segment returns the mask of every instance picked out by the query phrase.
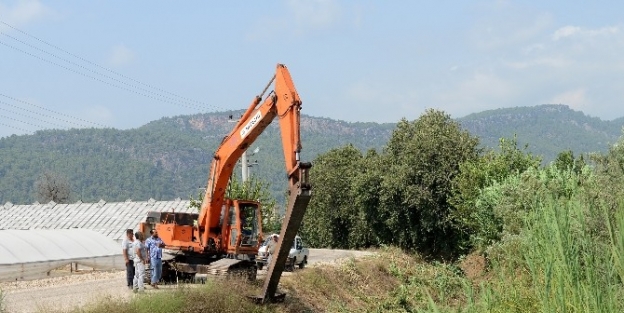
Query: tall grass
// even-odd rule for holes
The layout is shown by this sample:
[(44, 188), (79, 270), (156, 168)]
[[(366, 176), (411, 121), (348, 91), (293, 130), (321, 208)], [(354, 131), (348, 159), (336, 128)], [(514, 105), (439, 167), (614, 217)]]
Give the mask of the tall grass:
[(484, 205), (481, 210), (492, 212), (497, 221), (503, 221), (501, 239), (487, 247), (486, 253), (490, 262), (487, 277), (465, 286), (466, 301), (458, 306), (432, 300), (426, 312), (584, 312), (624, 312), (624, 201), (616, 194), (606, 192), (603, 184), (589, 171), (561, 171), (551, 168), (529, 171), (508, 180), (483, 192)]
[(538, 209), (534, 210), (533, 222), (529, 231), (531, 244), (528, 245), (525, 257), (526, 263), (530, 270), (534, 288), (541, 304), (541, 312), (622, 312), (622, 300), (618, 298), (618, 289), (622, 289), (621, 280), (614, 262), (612, 262), (614, 256), (621, 255), (621, 250), (616, 241), (623, 226), (610, 220), (608, 214), (604, 215), (606, 225), (612, 227), (613, 240), (601, 240), (595, 229), (587, 228), (586, 217), (599, 215), (600, 208), (592, 204), (584, 205), (576, 201), (562, 201), (554, 199), (548, 199), (542, 203)]
[(515, 198), (506, 195), (505, 205), (517, 201), (517, 208), (527, 208), (522, 228), (518, 234), (508, 235), (490, 248), (489, 258), (491, 262), (490, 279), (470, 292), (475, 295), (462, 311), (471, 312), (624, 312), (623, 282), (624, 276), (624, 206), (609, 204), (594, 196), (601, 187), (584, 174), (577, 175), (571, 172), (555, 172), (550, 168), (513, 180), (514, 186), (505, 190), (527, 190), (533, 194), (524, 192)]

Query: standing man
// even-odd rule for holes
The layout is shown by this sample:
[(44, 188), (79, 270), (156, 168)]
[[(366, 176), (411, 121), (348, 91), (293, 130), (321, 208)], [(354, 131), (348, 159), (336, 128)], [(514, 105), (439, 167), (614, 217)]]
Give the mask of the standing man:
[(126, 272), (127, 284), (128, 288), (132, 290), (133, 286), (133, 279), (135, 275), (135, 268), (133, 260), (134, 258), (134, 251), (133, 247), (134, 243), (133, 236), (133, 229), (126, 229), (126, 237), (122, 241), (122, 252), (125, 262), (126, 268)]
[(163, 241), (158, 236), (157, 230), (154, 229), (150, 231), (152, 236), (146, 241), (146, 245), (150, 258), (150, 262), (152, 270), (151, 284), (153, 288), (158, 289), (157, 285), (161, 278), (162, 272), (162, 248), (165, 246)]
[(267, 245), (267, 250), (269, 257), (268, 255), (267, 262), (267, 271), (273, 259), (273, 255), (275, 251), (277, 245), (278, 239), (279, 236), (277, 234), (273, 234), (272, 236), (272, 240), (269, 241)]
[(135, 257), (134, 258), (135, 270), (135, 274), (133, 284), (133, 288), (134, 292), (144, 292), (145, 267), (149, 263), (149, 259), (147, 253), (147, 249), (144, 242), (145, 242), (144, 236), (141, 232), (137, 232), (135, 235), (136, 238), (134, 246)]

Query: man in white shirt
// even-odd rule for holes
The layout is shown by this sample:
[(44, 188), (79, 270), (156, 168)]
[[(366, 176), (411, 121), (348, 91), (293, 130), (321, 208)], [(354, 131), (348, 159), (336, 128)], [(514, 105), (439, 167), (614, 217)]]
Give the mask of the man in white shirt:
[(127, 284), (128, 288), (132, 290), (133, 286), (133, 281), (135, 274), (135, 268), (133, 258), (134, 260), (134, 248), (133, 250), (134, 242), (133, 229), (126, 229), (126, 237), (122, 241), (122, 252), (125, 262), (126, 268), (126, 272)]
[(270, 266), (271, 263), (273, 258), (273, 255), (277, 246), (277, 242), (279, 237), (277, 234), (273, 234), (275, 235), (272, 235), (272, 240), (270, 240), (267, 244), (267, 252), (269, 255), (267, 259), (267, 267)]
[(134, 278), (133, 287), (134, 292), (144, 292), (145, 269), (147, 264), (149, 264), (149, 258), (146, 247), (145, 243), (144, 236), (140, 231), (135, 234), (136, 239), (134, 245), (134, 254), (135, 274)]

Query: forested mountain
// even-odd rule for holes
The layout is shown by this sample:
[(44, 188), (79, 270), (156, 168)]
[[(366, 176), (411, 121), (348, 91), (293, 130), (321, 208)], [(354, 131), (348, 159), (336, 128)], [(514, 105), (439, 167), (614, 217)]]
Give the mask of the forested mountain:
[[(234, 125), (227, 120), (230, 114), (237, 116), (242, 112), (223, 112), (163, 118), (131, 130), (99, 129), (46, 130), (31, 135), (0, 137), (0, 204), (8, 201), (19, 204), (36, 202), (35, 182), (43, 173), (50, 172), (66, 178), (71, 186), (70, 202), (81, 200), (85, 202), (104, 200), (108, 201), (141, 200), (152, 198), (159, 200), (170, 200), (178, 197), (186, 199), (191, 195), (196, 196), (200, 188), (206, 184), (209, 166), (216, 146)], [(603, 151), (618, 138), (624, 119), (605, 121), (587, 116), (562, 105), (545, 105), (541, 106), (493, 110), (470, 115), (457, 120), (470, 132), (480, 137), (484, 146), (496, 147), (499, 137), (512, 137), (516, 132), (520, 143), (528, 143), (532, 152), (543, 155), (546, 160), (552, 160), (557, 153), (569, 149), (577, 153)], [(390, 137), (396, 124), (352, 123), (324, 118), (303, 116), (301, 129), (303, 145), (302, 160), (311, 161), (318, 155), (350, 143), (360, 150), (381, 149)], [(250, 150), (261, 148), (257, 154), (250, 157), (250, 162), (258, 161), (251, 169), (252, 173), (271, 183), (273, 194), (281, 201), (287, 184), (277, 123), (273, 123), (260, 137)], [(240, 175), (239, 167), (235, 174)]]
[(594, 152), (603, 152), (607, 150), (609, 145), (615, 143), (622, 134), (621, 130), (624, 123), (624, 118), (620, 118), (610, 121), (604, 121), (595, 117), (590, 117), (579, 111), (575, 111), (564, 105), (541, 105), (532, 107), (521, 107), (491, 110), (473, 114), (459, 119), (460, 124), (472, 133), (480, 137), (481, 144), (487, 147), (497, 147), (501, 137), (510, 138), (517, 134), (518, 142), (529, 145), (529, 149), (532, 153), (543, 156), (544, 161), (552, 161), (560, 151), (571, 150), (576, 154)]
[[(68, 179), (71, 187), (70, 202), (81, 200), (85, 202), (104, 200), (108, 201), (141, 200), (152, 198), (159, 200), (170, 200), (177, 197), (188, 199), (191, 195), (196, 197), (201, 187), (206, 185), (210, 162), (217, 146), (234, 125), (228, 120), (229, 115), (239, 116), (241, 112), (225, 112), (163, 118), (132, 130), (98, 129), (47, 130), (28, 135), (0, 138), (0, 204), (8, 201), (18, 204), (36, 202), (35, 182), (44, 172), (51, 172)], [(395, 124), (350, 123), (323, 118), (303, 116), (301, 128), (303, 145), (302, 160), (311, 161), (319, 154), (350, 143), (361, 149), (382, 148)], [(272, 183), (272, 192), (280, 201), (286, 188), (287, 182), (278, 124), (274, 122), (258, 139), (249, 151), (259, 147), (260, 151), (248, 161), (259, 164), (251, 168), (252, 175), (257, 175)], [(240, 165), (235, 173), (240, 176)]]

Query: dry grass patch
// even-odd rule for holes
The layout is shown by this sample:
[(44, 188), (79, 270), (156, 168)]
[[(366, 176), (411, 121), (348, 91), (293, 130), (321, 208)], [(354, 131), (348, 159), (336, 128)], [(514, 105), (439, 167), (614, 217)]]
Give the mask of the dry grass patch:
[(295, 297), (316, 311), (332, 311), (338, 307), (356, 311), (362, 310), (370, 307), (372, 303), (376, 303), (382, 299), (398, 285), (399, 281), (389, 273), (382, 258), (373, 257), (364, 259), (350, 259), (338, 265), (328, 265), (324, 267), (313, 267), (303, 271), (295, 272), (292, 276), (283, 279), (282, 284), (291, 297)]
[(376, 312), (399, 311), (415, 311), (428, 308), (430, 299), (447, 307), (456, 307), (467, 301), (463, 290), (467, 280), (463, 277), (460, 269), (451, 265), (427, 263), (416, 255), (407, 254), (398, 249), (384, 249), (369, 257), (358, 259), (351, 259), (338, 265), (312, 268), (298, 272), (284, 280), (282, 284), (292, 296), (296, 297), (307, 306), (319, 312)]
[(129, 301), (109, 297), (91, 305), (69, 311), (73, 313), (109, 313), (113, 312), (126, 313), (196, 313), (204, 312), (227, 313), (251, 312), (264, 313), (279, 312), (288, 313), (312, 311), (293, 299), (289, 299), (286, 303), (281, 304), (259, 305), (254, 304), (248, 297), (260, 293), (260, 283), (252, 284), (234, 279), (209, 281), (204, 285), (182, 285), (175, 289), (143, 294), (137, 294)]

